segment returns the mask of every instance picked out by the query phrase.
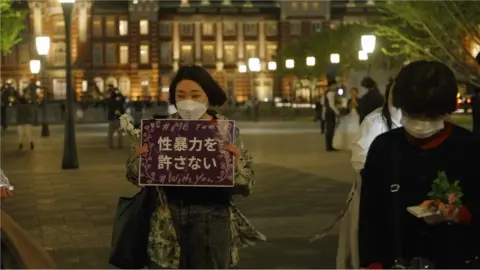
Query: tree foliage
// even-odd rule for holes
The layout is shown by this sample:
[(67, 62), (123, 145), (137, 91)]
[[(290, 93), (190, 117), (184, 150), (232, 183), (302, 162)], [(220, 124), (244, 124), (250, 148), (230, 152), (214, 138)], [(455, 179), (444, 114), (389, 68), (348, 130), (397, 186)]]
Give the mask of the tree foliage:
[(26, 12), (16, 10), (12, 8), (12, 4), (11, 0), (0, 0), (0, 49), (2, 54), (5, 55), (9, 54), (12, 48), (23, 39), (21, 37), (21, 32), (25, 27), (25, 19)]
[[(283, 63), (279, 66), (282, 73), (291, 73), (296, 76), (305, 76), (310, 75), (319, 76), (331, 72), (333, 68), (337, 74), (347, 70), (354, 69), (361, 69), (366, 67), (367, 62), (358, 60), (358, 53), (361, 48), (361, 36), (364, 34), (369, 34), (373, 32), (367, 25), (359, 24), (342, 24), (334, 28), (330, 28), (309, 38), (300, 40), (295, 40), (286, 46), (279, 52), (284, 59), (295, 59), (295, 68), (290, 70), (285, 68)], [(379, 61), (382, 57), (381, 53), (374, 52), (370, 54), (368, 63), (371, 64)], [(337, 52), (340, 56), (340, 63), (334, 66), (330, 64), (330, 55)], [(310, 67), (306, 66), (306, 57), (313, 56), (317, 59), (315, 67)], [(378, 43), (383, 41), (377, 40)]]
[(381, 17), (370, 25), (374, 27), (377, 36), (386, 38), (390, 42), (389, 46), (382, 47), (382, 51), (389, 56), (402, 57), (408, 61), (423, 59), (437, 60), (447, 64), (456, 74), (458, 78), (480, 87), (480, 65), (476, 59), (477, 55), (472, 55), (472, 49), (475, 45), (480, 47), (480, 5), (474, 1), (462, 1), (444, 0), (442, 1), (391, 1), (380, 8)]

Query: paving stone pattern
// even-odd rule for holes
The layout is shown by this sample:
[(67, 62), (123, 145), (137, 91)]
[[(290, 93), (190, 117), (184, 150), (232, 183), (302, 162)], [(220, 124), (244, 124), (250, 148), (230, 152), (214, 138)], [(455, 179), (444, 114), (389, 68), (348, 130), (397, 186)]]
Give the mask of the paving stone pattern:
[[(103, 140), (79, 139), (79, 156), (82, 163), (80, 169), (71, 171), (62, 171), (58, 169), (61, 158), (61, 139), (50, 138), (40, 144), (34, 152), (25, 151), (21, 152), (17, 151), (14, 139), (9, 137), (2, 141), (2, 166), (15, 186), (15, 196), (3, 203), (2, 207), (24, 228), (40, 241), (53, 256), (59, 267), (73, 269), (112, 268), (107, 264), (111, 234), (111, 228), (118, 196), (133, 195), (137, 189), (125, 180), (124, 165), (126, 150), (111, 150), (105, 147)], [(323, 178), (317, 175), (290, 168), (261, 163), (256, 165), (257, 186), (249, 198), (237, 200), (237, 204), (254, 225), (268, 237), (268, 241), (241, 251), (241, 261), (238, 268), (267, 268), (271, 269), (284, 268), (335, 268), (335, 260), (337, 236), (333, 235), (310, 245), (308, 240), (315, 232), (329, 224), (338, 212), (346, 199), (350, 184)]]

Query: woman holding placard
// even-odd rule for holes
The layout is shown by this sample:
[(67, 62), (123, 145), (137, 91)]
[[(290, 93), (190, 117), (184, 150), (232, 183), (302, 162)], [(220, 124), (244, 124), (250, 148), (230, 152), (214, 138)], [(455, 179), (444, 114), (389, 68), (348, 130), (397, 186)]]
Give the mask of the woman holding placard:
[[(147, 246), (148, 268), (217, 269), (224, 269), (234, 266), (238, 261), (238, 248), (252, 245), (259, 240), (265, 240), (264, 236), (254, 229), (233, 203), (232, 196), (237, 195), (246, 196), (250, 194), (254, 181), (252, 165), (252, 159), (239, 136), (239, 130), (235, 127), (235, 145), (223, 145), (223, 150), (229, 151), (234, 156), (235, 168), (234, 180), (235, 184), (233, 188), (217, 187), (158, 187), (158, 197), (155, 201), (156, 207), (150, 217), (150, 229)], [(223, 120), (226, 118), (209, 109), (210, 106), (221, 106), (228, 100), (224, 91), (206, 70), (198, 65), (180, 67), (170, 86), (170, 103), (176, 106), (177, 113), (171, 115), (171, 119), (196, 120)], [(147, 147), (143, 146), (135, 149), (127, 164), (127, 179), (138, 185), (139, 156), (147, 152)]]

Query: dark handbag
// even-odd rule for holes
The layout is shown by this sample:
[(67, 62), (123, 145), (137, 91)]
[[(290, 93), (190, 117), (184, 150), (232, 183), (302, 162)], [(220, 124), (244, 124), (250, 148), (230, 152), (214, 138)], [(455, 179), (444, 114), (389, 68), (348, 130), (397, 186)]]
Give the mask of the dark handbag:
[(117, 205), (117, 209), (113, 226), (112, 234), (111, 253), (110, 251), (109, 263), (113, 266), (122, 269), (141, 269), (148, 264), (148, 258), (147, 249), (149, 230), (150, 217), (154, 208), (154, 197), (150, 188), (142, 188), (142, 190), (132, 197), (120, 197)]

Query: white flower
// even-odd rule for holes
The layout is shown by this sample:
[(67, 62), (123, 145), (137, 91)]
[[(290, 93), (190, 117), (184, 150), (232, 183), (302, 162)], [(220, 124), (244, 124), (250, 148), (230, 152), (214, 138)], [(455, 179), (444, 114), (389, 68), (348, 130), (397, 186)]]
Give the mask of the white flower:
[(120, 123), (120, 128), (124, 133), (125, 134), (131, 137), (131, 138), (135, 140), (139, 138), (140, 136), (140, 131), (139, 129), (135, 129), (133, 124), (132, 123), (133, 119), (130, 115), (126, 114), (122, 114), (119, 119)]

